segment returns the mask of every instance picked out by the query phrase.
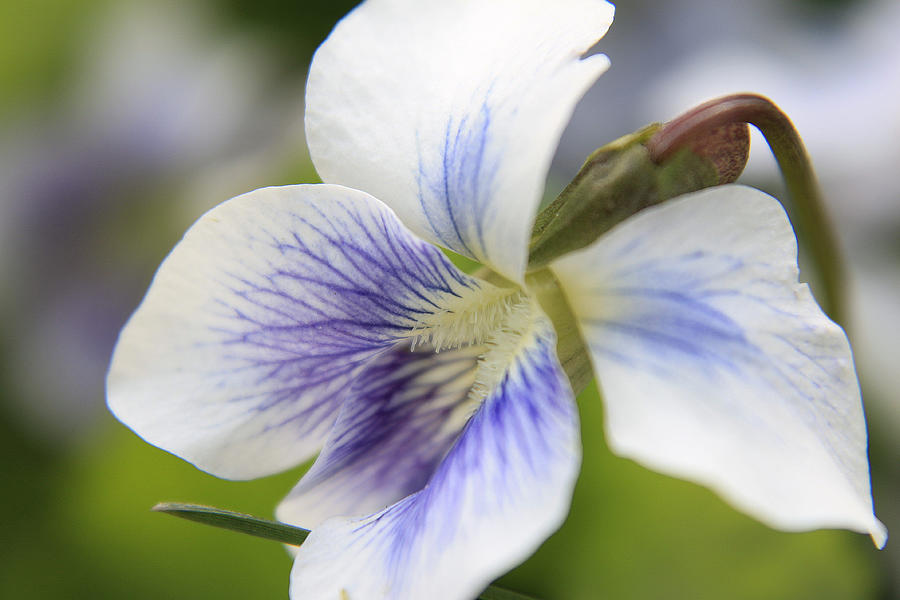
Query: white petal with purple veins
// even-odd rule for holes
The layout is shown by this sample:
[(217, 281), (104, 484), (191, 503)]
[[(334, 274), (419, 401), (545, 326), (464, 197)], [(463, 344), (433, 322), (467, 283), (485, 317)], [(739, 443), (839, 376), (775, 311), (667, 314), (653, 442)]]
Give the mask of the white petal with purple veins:
[(319, 449), (333, 423), (347, 388), (362, 365), (387, 348), (408, 338), (421, 322), (470, 296), (480, 296), (479, 283), (457, 271), (439, 250), (412, 236), (387, 207), (364, 193), (339, 186), (311, 185), (259, 189), (213, 208), (194, 225), (161, 266), (145, 298), (119, 337), (108, 377), (108, 404), (116, 416), (148, 441), (174, 453), (217, 475), (234, 478), (258, 477), (295, 465)]
[(361, 519), (332, 518), (314, 530), (298, 552), (291, 578), (292, 598), (337, 599), (461, 600), (472, 598), (498, 576), (531, 554), (562, 522), (567, 513), (580, 461), (577, 411), (570, 387), (555, 356), (555, 335), (546, 317), (539, 316), (512, 351), (513, 355), (501, 381), (488, 394), (426, 486), (383, 511)]
[(685, 196), (632, 217), (587, 249), (561, 258), (553, 267), (579, 321), (606, 403), (608, 438), (613, 449), (661, 471), (707, 484), (744, 510), (772, 526), (790, 530), (842, 527), (870, 533), (878, 545), (885, 541), (885, 529), (873, 516), (866, 449), (867, 440), (859, 389), (845, 333), (822, 313), (805, 285), (797, 283), (796, 240), (780, 203), (760, 191), (740, 186), (727, 186)]
[(603, 55), (581, 57), (606, 31), (612, 21), (613, 7), (602, 0), (452, 0), (440, 2), (417, 0), (368, 0), (342, 20), (315, 54), (307, 87), (307, 135), (314, 164), (323, 180), (366, 190), (390, 205), (410, 228), (424, 238), (485, 263), (509, 278), (521, 282), (534, 214), (541, 197), (550, 160), (576, 101), (609, 65)]
[(364, 516), (381, 510), (423, 487), (460, 432), (469, 415), (465, 402), (474, 383), (478, 358), (484, 347), (474, 346), (437, 352), (429, 346), (410, 349), (409, 344), (400, 344), (370, 362), (354, 382), (326, 444), (313, 466), (278, 509), (279, 520), (312, 529), (331, 516)]

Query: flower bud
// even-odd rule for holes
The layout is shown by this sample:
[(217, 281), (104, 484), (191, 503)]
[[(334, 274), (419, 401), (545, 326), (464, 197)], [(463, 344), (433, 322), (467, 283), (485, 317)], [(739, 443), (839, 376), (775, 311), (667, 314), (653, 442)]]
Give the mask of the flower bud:
[(695, 154), (710, 161), (718, 174), (718, 184), (725, 184), (735, 182), (745, 168), (749, 155), (750, 144), (749, 127), (746, 123), (731, 123), (710, 130), (698, 136), (687, 144), (688, 149)]
[(557, 257), (587, 246), (608, 230), (643, 209), (679, 195), (735, 180), (744, 168), (749, 152), (749, 132), (747, 126), (741, 123), (700, 130), (695, 137), (679, 139), (679, 145), (666, 148), (665, 152), (654, 154), (652, 143), (668, 125), (653, 124), (602, 147), (591, 154), (577, 175), (556, 199), (538, 215), (532, 234), (528, 268), (534, 270), (547, 264)]

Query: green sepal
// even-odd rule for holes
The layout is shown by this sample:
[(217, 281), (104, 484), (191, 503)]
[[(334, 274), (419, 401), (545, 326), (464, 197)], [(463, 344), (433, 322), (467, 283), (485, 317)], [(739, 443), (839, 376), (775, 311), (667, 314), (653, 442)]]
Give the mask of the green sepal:
[(538, 214), (532, 233), (529, 250), (529, 270), (539, 269), (558, 257), (587, 246), (613, 227), (639, 211), (679, 195), (695, 191), (718, 184), (721, 180), (716, 164), (709, 158), (685, 149), (659, 165), (651, 159), (646, 143), (659, 129), (660, 124), (653, 124), (602, 147), (591, 154), (577, 175), (551, 204)]
[(208, 525), (230, 530), (299, 547), (305, 540), (311, 531), (305, 529), (240, 513), (207, 506), (182, 503), (158, 503), (152, 510)]
[(526, 285), (529, 291), (538, 301), (542, 309), (552, 322), (557, 333), (557, 356), (568, 378), (576, 396), (593, 380), (593, 372), (588, 351), (577, 324), (577, 320), (559, 283), (550, 269), (545, 269), (529, 272), (526, 276)]

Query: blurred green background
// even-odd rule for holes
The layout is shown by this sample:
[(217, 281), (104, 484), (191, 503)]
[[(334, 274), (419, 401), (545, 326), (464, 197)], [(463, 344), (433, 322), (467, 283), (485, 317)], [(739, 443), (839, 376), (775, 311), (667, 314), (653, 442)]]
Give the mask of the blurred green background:
[[(315, 180), (302, 135), (304, 73), (315, 47), (354, 1), (229, 0), (167, 3), (150, 0), (3, 0), (0, 4), (0, 420), (0, 512), (0, 598), (287, 598), (290, 559), (281, 546), (149, 512), (158, 501), (190, 501), (271, 517), (275, 505), (299, 478), (300, 470), (254, 482), (220, 481), (141, 441), (104, 411), (103, 372), (117, 332), (142, 295), (157, 265), (192, 221), (217, 202), (257, 187)], [(502, 580), (509, 587), (550, 599), (898, 599), (898, 550), (875, 551), (867, 537), (837, 530), (790, 535), (773, 531), (740, 514), (703, 488), (662, 476), (609, 453), (602, 436), (602, 405), (593, 387), (581, 396), (585, 461), (568, 522), (533, 557)], [(819, 43), (841, 35), (849, 16), (869, 10), (878, 2), (723, 2), (680, 0), (664, 4), (626, 0), (618, 4), (617, 23), (598, 48), (610, 55), (614, 66), (582, 104), (560, 148), (549, 188), (564, 184), (590, 150), (645, 123), (636, 103), (679, 61), (689, 61), (717, 36), (742, 36), (765, 47), (760, 31)], [(860, 365), (869, 410), (876, 509), (882, 521), (900, 532), (897, 402), (869, 362)], [(900, 201), (888, 191), (888, 212), (875, 214), (878, 236), (866, 236), (854, 221), (838, 219), (851, 252), (859, 248), (852, 235), (867, 238), (862, 263), (879, 265), (888, 280), (900, 273)], [(777, 179), (764, 159), (747, 180), (777, 191)], [(889, 295), (879, 322), (889, 330), (898, 326), (895, 298)], [(896, 113), (869, 116), (889, 128), (900, 120)], [(899, 88), (896, 79), (881, 80), (886, 95)], [(855, 173), (857, 178), (888, 178), (889, 173)], [(894, 352), (875, 345), (867, 356)], [(865, 285), (852, 290), (868, 299)]]

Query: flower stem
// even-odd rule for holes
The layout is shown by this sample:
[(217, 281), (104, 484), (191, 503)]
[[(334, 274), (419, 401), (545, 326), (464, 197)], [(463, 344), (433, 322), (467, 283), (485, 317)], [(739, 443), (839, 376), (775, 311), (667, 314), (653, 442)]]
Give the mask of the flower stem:
[(764, 136), (777, 161), (795, 210), (796, 225), (802, 238), (806, 240), (812, 262), (821, 280), (823, 309), (835, 322), (844, 323), (846, 309), (843, 286), (844, 268), (835, 233), (825, 210), (820, 189), (810, 160), (802, 140), (789, 118), (770, 99), (754, 94), (740, 94), (721, 98), (702, 104), (661, 127), (646, 144), (653, 162), (661, 163), (698, 136), (712, 129), (735, 123), (748, 123), (754, 125)]

